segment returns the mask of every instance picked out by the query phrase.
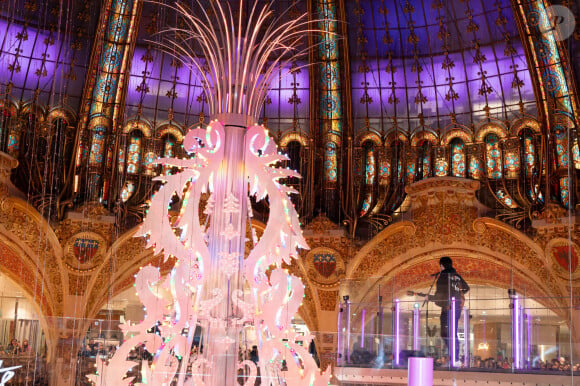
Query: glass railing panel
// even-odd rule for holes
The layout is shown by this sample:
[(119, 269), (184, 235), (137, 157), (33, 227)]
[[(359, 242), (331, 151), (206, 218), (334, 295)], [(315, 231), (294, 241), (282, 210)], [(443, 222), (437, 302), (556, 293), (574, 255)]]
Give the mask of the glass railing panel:
[[(342, 348), (349, 361), (337, 361), (338, 366), (354, 366), (384, 368), (406, 367), (406, 356), (415, 355), (432, 357), (437, 368), (461, 371), (465, 370), (510, 372), (565, 371), (579, 370), (580, 366), (570, 362), (570, 358), (578, 355), (572, 349), (575, 343), (570, 335), (569, 320), (565, 317), (567, 309), (559, 309), (557, 304), (566, 304), (570, 299), (543, 298), (532, 295), (535, 289), (510, 283), (507, 276), (504, 289), (483, 284), (490, 273), (474, 271), (463, 274), (471, 278), (470, 289), (465, 295), (456, 328), (458, 338), (456, 346), (458, 361), (454, 364), (449, 362), (449, 350), (441, 336), (441, 307), (428, 300), (425, 294), (435, 294), (435, 286), (430, 290), (431, 279), (427, 280), (427, 287), (409, 288), (405, 278), (385, 279), (372, 278), (348, 283), (348, 290), (364, 289), (363, 293), (350, 292), (349, 298), (358, 300), (351, 303), (351, 324), (356, 320), (350, 330), (357, 336), (343, 336), (341, 340), (349, 340), (349, 346)], [(381, 282), (381, 293), (380, 304), (377, 296), (378, 288), (372, 288)], [(364, 323), (361, 313), (364, 309)]]

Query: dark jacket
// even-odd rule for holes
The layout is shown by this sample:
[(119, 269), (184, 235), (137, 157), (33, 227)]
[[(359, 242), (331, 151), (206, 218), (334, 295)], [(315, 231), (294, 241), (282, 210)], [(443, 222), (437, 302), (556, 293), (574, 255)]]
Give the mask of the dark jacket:
[(432, 299), (437, 306), (443, 307), (447, 306), (450, 298), (455, 297), (458, 302), (462, 302), (465, 293), (469, 291), (469, 286), (462, 277), (458, 274), (454, 268), (449, 268), (443, 270), (439, 275), (436, 286), (436, 291)]

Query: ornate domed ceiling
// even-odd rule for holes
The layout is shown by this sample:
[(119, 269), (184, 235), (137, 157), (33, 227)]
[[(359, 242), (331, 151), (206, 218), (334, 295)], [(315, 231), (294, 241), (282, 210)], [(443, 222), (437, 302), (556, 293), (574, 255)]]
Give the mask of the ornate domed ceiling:
[[(412, 131), (421, 126), (442, 129), (454, 121), (469, 126), (489, 117), (505, 121), (524, 112), (536, 115), (536, 107), (530, 74), (509, 1), (356, 0), (346, 2), (347, 38), (339, 41), (339, 45), (347, 45), (350, 58), (350, 77), (352, 113), (355, 130), (370, 127), (378, 131), (399, 128)], [(98, 2), (72, 2), (68, 5), (44, 1), (6, 1), (1, 4), (0, 35), (0, 84), (16, 100), (31, 100), (36, 95), (42, 103), (61, 99), (74, 109), (79, 105), (100, 8)], [(198, 80), (187, 68), (155, 48), (156, 32), (168, 25), (179, 25), (179, 21), (171, 10), (153, 3), (144, 3), (131, 67), (125, 114), (126, 118), (141, 116), (157, 124), (171, 119), (186, 126), (197, 122), (199, 114), (205, 111), (205, 98)], [(309, 130), (310, 100), (310, 68), (301, 68), (279, 81), (267, 99), (263, 112), (270, 128), (284, 130), (296, 126), (305, 131)], [(307, 1), (275, 1), (275, 11), (291, 17), (308, 9)]]
[(41, 105), (64, 104), (75, 110), (79, 107), (100, 13), (100, 1), (69, 1), (65, 3), (56, 1), (15, 1), (0, 1), (0, 91), (15, 101), (29, 102), (34, 99)]
[(348, 40), (351, 63), (352, 105), (356, 129), (368, 126), (379, 130), (395, 126), (411, 131), (421, 126), (443, 129), (454, 121), (469, 126), (489, 117), (504, 121), (524, 113), (537, 114), (530, 74), (509, 1), (377, 0), (356, 0), (347, 3)]

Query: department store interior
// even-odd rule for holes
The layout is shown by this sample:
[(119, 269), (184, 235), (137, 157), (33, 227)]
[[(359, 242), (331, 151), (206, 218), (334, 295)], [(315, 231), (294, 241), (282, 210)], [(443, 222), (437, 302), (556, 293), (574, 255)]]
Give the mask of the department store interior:
[[(411, 381), (410, 358), (431, 358), (437, 385), (482, 378), (492, 384), (520, 379), (572, 386), (580, 373), (580, 224), (575, 224), (580, 203), (579, 81), (580, 77), (580, 4), (570, 1), (528, 0), (182, 0), (63, 0), (0, 0), (0, 371), (9, 385), (107, 385), (117, 375), (120, 384), (213, 384), (309, 384), (327, 369), (331, 385), (404, 384)], [(231, 74), (210, 59), (230, 21), (240, 32), (233, 45), (267, 50), (249, 38), (260, 7), (268, 7), (268, 23), (303, 21), (304, 31), (290, 40), (297, 54), (269, 52), (253, 78), (268, 81), (262, 89), (230, 84), (225, 104), (248, 104), (253, 92), (261, 95), (252, 114), (217, 110), (220, 71)], [(251, 133), (242, 177), (246, 192), (243, 203), (218, 194), (221, 168), (208, 173), (214, 154), (235, 158), (229, 126)], [(432, 300), (444, 255), (470, 287), (459, 301), (457, 322), (447, 326), (458, 341), (442, 339), (441, 307)], [(219, 222), (216, 212), (232, 213), (238, 206), (248, 213), (237, 232)], [(188, 30), (220, 17), (220, 9), (233, 15), (216, 24), (217, 41), (198, 41), (209, 29)], [(238, 260), (216, 252), (221, 238), (240, 238)], [(176, 281), (184, 264), (193, 271), (182, 287), (196, 303), (186, 310)], [(251, 273), (243, 268), (270, 239), (276, 239)], [(202, 287), (213, 280), (229, 291), (225, 297)], [(271, 299), (279, 299), (280, 309), (266, 329)], [(220, 367), (217, 342), (232, 346)], [(131, 327), (149, 324), (138, 331), (150, 337), (137, 344)], [(196, 263), (190, 267), (179, 254), (188, 248)], [(276, 284), (280, 274), (287, 275), (288, 293)], [(158, 363), (173, 371), (164, 377), (154, 372)], [(237, 379), (216, 380), (222, 371), (233, 371)], [(217, 259), (208, 266), (201, 263), (206, 250)], [(257, 39), (270, 36), (270, 26), (260, 26)], [(224, 327), (217, 322), (221, 301), (226, 314)], [(279, 381), (295, 371), (300, 369), (300, 380)], [(182, 329), (167, 338), (170, 323)], [(268, 172), (247, 160), (263, 160)], [(300, 248), (286, 254), (287, 243)], [(278, 171), (273, 184), (263, 182)], [(280, 347), (270, 342), (282, 335)]]

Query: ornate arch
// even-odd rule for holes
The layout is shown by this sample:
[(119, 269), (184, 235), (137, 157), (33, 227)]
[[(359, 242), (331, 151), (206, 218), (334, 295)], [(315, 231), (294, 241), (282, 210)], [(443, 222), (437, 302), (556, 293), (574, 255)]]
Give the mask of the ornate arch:
[(44, 122), (45, 120), (45, 109), (41, 106), (37, 104), (30, 102), (26, 102), (28, 103), (23, 104), (20, 110), (20, 115), (22, 116), (26, 116), (32, 114), (34, 114), (36, 118), (37, 118), (39, 122)]
[(374, 129), (367, 129), (359, 134), (356, 138), (355, 143), (356, 146), (362, 146), (366, 141), (370, 141), (374, 143), (377, 147), (381, 146), (382, 142), (381, 138), (376, 132)]
[(184, 138), (183, 131), (182, 127), (178, 126), (177, 124), (171, 123), (167, 123), (159, 126), (156, 131), (157, 131), (156, 137), (161, 138), (166, 135), (171, 135), (175, 137), (178, 143), (182, 143)]
[(10, 117), (16, 117), (17, 113), (17, 107), (15, 103), (12, 100), (8, 99), (4, 99), (0, 100), (0, 110), (5, 111), (7, 111)]
[(537, 134), (541, 134), (541, 129), (540, 124), (535, 118), (531, 117), (523, 117), (513, 121), (509, 131), (511, 137), (518, 137), (520, 132), (524, 128), (529, 128)]
[(452, 140), (456, 138), (460, 138), (466, 145), (473, 143), (472, 135), (467, 129), (460, 127), (455, 126), (447, 131), (441, 139), (441, 145), (446, 146), (450, 144)]
[(70, 125), (74, 125), (77, 120), (74, 112), (67, 107), (63, 106), (59, 106), (52, 109), (48, 112), (47, 117), (47, 123), (51, 124), (57, 119), (63, 119)]
[(475, 138), (475, 142), (483, 142), (485, 138), (488, 134), (493, 133), (497, 134), (501, 141), (502, 140), (508, 137), (509, 130), (502, 122), (496, 121), (488, 122), (481, 125), (476, 129)]
[(17, 260), (10, 260), (0, 266), (7, 268), (12, 267), (14, 276), (18, 277), (21, 269), (28, 269), (33, 275), (31, 281), (28, 277), (18, 278), (23, 284), (40, 282), (46, 301), (46, 306), (41, 302), (43, 311), (48, 315), (62, 315), (63, 309), (64, 294), (68, 293), (68, 285), (63, 275), (64, 269), (62, 262), (62, 249), (56, 235), (47, 221), (31, 206), (20, 198), (12, 197), (2, 199), (1, 195), (6, 193), (0, 192), (0, 241), (7, 247), (16, 252)]
[(144, 118), (134, 119), (129, 121), (124, 125), (123, 130), (123, 134), (128, 134), (135, 130), (141, 131), (145, 137), (150, 138), (152, 135), (153, 130), (150, 122)]
[(302, 147), (307, 147), (308, 145), (308, 139), (306, 135), (302, 132), (293, 130), (285, 133), (280, 140), (279, 146), (282, 147), (287, 147), (289, 143), (294, 141), (299, 142)]
[(489, 218), (478, 218), (478, 204), (474, 194), (480, 184), (476, 181), (447, 177), (421, 181), (406, 188), (411, 202), (411, 217), (414, 222), (404, 221), (389, 226), (376, 236), (355, 255), (347, 271), (346, 279), (367, 281), (371, 277), (402, 277), (417, 271), (415, 278), (407, 282), (401, 282), (402, 286), (421, 286), (429, 281), (428, 273), (437, 272), (437, 260), (440, 256), (449, 255), (458, 259), (465, 259), (464, 263), (473, 267), (477, 264), (487, 268), (477, 274), (461, 271), (465, 276), (474, 282), (483, 281), (499, 286), (509, 284), (509, 280), (499, 274), (494, 277), (494, 272), (507, 272), (511, 269), (522, 283), (528, 283), (537, 294), (555, 299), (548, 305), (555, 309), (563, 305), (565, 290), (548, 267), (544, 251), (526, 235), (497, 220)]
[(416, 132), (412, 135), (411, 144), (414, 147), (418, 146), (420, 141), (422, 140), (426, 140), (432, 144), (432, 145), (436, 145), (438, 141), (437, 142), (437, 137), (436, 133), (432, 130), (431, 129), (427, 130), (426, 129), (422, 129), (421, 131)]
[(385, 146), (391, 146), (394, 141), (397, 140), (401, 141), (402, 143), (406, 144), (410, 143), (408, 138), (403, 132), (399, 131), (391, 131), (386, 137), (384, 142)]

